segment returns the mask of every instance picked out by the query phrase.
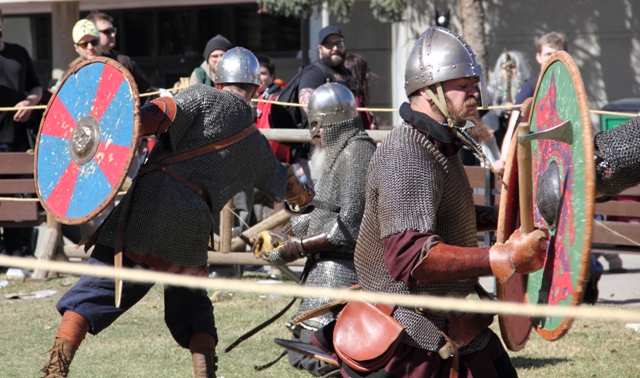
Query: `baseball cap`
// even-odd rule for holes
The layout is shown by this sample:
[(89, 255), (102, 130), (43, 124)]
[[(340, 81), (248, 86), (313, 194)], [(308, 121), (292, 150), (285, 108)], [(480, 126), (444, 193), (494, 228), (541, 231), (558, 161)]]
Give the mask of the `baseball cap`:
[(100, 37), (99, 31), (97, 29), (95, 25), (92, 21), (85, 19), (77, 21), (73, 28), (72, 35), (73, 41), (77, 44), (83, 37), (88, 36), (92, 36), (96, 38)]
[(329, 25), (320, 30), (318, 34), (318, 38), (319, 44), (322, 44), (327, 36), (334, 34), (338, 35), (344, 38), (340, 28), (336, 26)]

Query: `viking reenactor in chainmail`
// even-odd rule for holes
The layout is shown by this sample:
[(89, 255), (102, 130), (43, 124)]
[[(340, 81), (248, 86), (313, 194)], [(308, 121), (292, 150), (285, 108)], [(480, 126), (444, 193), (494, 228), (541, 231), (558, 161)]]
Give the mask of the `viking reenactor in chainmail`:
[[(430, 295), (464, 298), (475, 290), (479, 276), (494, 274), (503, 283), (515, 272), (528, 273), (542, 268), (547, 244), (546, 233), (541, 230), (526, 234), (516, 231), (507, 243), (486, 248), (478, 247), (477, 234), (478, 228), (471, 188), (458, 153), (462, 146), (478, 151), (477, 143), (484, 139), (487, 131), (479, 121), (477, 109), (483, 85), (482, 70), (469, 46), (459, 36), (444, 28), (430, 27), (420, 37), (410, 53), (405, 71), (405, 87), (409, 102), (401, 105), (400, 114), (404, 122), (387, 136), (374, 154), (368, 169), (366, 188), (366, 204), (354, 258), (359, 285), (365, 290), (408, 295)], [(435, 312), (430, 310), (397, 306), (389, 313), (405, 330), (400, 342), (366, 360), (367, 349), (375, 349), (386, 335), (379, 330), (380, 340), (362, 341), (358, 358), (374, 368), (355, 370), (354, 363), (340, 358), (343, 376), (434, 377), (449, 376), (451, 367), (462, 376), (487, 377), (517, 377), (516, 372), (496, 335), (487, 328), (493, 317), (474, 314)], [(332, 329), (328, 326), (312, 335), (314, 343), (331, 351)]]
[[(319, 86), (310, 99), (308, 106), (308, 114), (312, 137), (316, 146), (310, 162), (323, 175), (316, 185), (315, 208), (311, 213), (292, 217), (292, 229), (295, 236), (290, 237), (267, 232), (259, 238), (258, 245), (271, 244), (276, 240), (279, 247), (268, 252), (257, 250), (257, 254), (271, 262), (279, 264), (290, 262), (306, 256), (306, 279), (303, 285), (328, 288), (348, 287), (357, 284), (353, 255), (364, 209), (364, 190), (367, 167), (376, 147), (372, 140), (364, 130), (356, 106), (354, 95), (346, 86), (338, 83), (330, 83)], [(293, 333), (293, 340), (310, 343), (310, 337), (313, 332), (335, 320), (335, 314), (329, 312), (293, 326), (289, 323)], [(336, 367), (297, 353), (289, 352), (289, 362), (295, 367), (307, 370), (320, 377)], [(303, 298), (297, 313), (301, 314), (330, 302), (328, 298)]]
[[(140, 109), (142, 135), (157, 135), (158, 141), (146, 164), (142, 166), (128, 193), (94, 235), (95, 246), (88, 263), (94, 265), (120, 265), (130, 268), (137, 266), (157, 271), (207, 277), (207, 246), (212, 236), (212, 214), (218, 213), (232, 196), (247, 187), (256, 187), (278, 202), (285, 200), (302, 207), (310, 204), (313, 193), (298, 182), (291, 168), (281, 164), (275, 156), (268, 142), (255, 128), (249, 101), (260, 84), (259, 63), (249, 50), (238, 47), (227, 52), (219, 61), (215, 88), (199, 84), (189, 87), (172, 98), (160, 97)], [(58, 302), (57, 309), (63, 316), (49, 360), (43, 369), (44, 377), (67, 377), (70, 363), (87, 332), (95, 335), (110, 325), (149, 291), (153, 284), (129, 282), (121, 286), (112, 279), (84, 275)], [(215, 349), (218, 339), (211, 302), (205, 290), (165, 286), (165, 322), (177, 344), (191, 351), (195, 377), (215, 377), (216, 364)]]

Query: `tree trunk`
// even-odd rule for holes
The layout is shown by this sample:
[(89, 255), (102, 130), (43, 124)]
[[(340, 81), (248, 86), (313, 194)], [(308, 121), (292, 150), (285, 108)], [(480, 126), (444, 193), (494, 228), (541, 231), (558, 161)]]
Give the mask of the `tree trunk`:
[(487, 75), (489, 71), (486, 60), (486, 37), (484, 27), (484, 12), (482, 2), (482, 0), (460, 0), (461, 7), (462, 33), (463, 38), (471, 47), (483, 69), (485, 76), (485, 80), (488, 80)]

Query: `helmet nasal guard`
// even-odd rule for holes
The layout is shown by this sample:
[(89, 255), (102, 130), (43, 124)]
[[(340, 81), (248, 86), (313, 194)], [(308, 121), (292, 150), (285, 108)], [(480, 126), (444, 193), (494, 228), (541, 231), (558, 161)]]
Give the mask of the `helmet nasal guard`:
[(317, 133), (319, 128), (325, 125), (346, 121), (358, 117), (355, 98), (351, 91), (345, 85), (338, 83), (326, 83), (317, 88), (311, 97), (308, 104), (308, 116), (309, 126), (313, 137)]
[[(475, 55), (468, 44), (459, 36), (446, 28), (438, 27), (429, 27), (417, 40), (409, 55), (405, 70), (405, 91), (407, 96), (418, 90), (437, 84), (438, 96), (442, 97), (441, 83), (448, 80), (469, 77), (479, 77), (478, 87), (481, 97), (481, 105), (485, 107), (486, 93), (482, 67), (478, 62)], [(445, 104), (444, 98), (438, 103), (439, 98), (433, 98), (446, 116), (447, 110), (441, 107)], [(433, 91), (427, 89), (427, 93), (434, 97)]]
[(242, 47), (237, 47), (229, 50), (220, 58), (216, 70), (215, 80), (216, 84), (224, 84), (243, 83), (248, 84), (261, 85), (260, 74), (260, 65), (254, 54), (249, 50)]

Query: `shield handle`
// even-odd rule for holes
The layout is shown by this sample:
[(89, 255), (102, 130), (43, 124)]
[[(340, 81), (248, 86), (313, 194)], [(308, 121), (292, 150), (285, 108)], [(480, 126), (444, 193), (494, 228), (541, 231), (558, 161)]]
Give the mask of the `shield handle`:
[[(533, 201), (532, 190), (533, 186), (532, 179), (531, 141), (522, 141), (518, 138), (518, 151), (517, 155), (518, 163), (518, 170), (519, 192), (521, 231), (523, 233), (528, 233), (533, 231)], [(530, 133), (530, 124), (527, 122), (522, 122), (518, 125), (517, 136), (522, 138)]]

